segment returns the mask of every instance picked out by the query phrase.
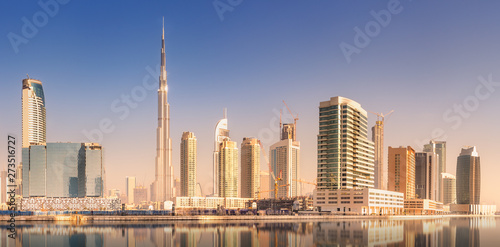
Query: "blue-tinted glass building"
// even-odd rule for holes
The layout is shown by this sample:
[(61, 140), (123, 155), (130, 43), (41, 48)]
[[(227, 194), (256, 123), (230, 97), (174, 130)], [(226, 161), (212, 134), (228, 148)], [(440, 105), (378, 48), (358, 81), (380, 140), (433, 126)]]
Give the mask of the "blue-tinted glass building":
[(90, 144), (86, 144), (82, 147), (82, 151), (81, 157), (84, 158), (85, 162), (81, 162), (78, 168), (79, 181), (79, 197), (98, 197), (102, 196), (103, 188), (103, 177), (102, 154), (102, 147), (98, 145)]
[(457, 159), (456, 176), (456, 194), (457, 204), (480, 204), (480, 188), (481, 184), (480, 163), (480, 158), (477, 151), (475, 146), (468, 148), (463, 148), (460, 154)]
[(32, 145), (23, 149), (23, 197), (58, 197), (62, 198), (69, 197), (73, 198), (78, 197), (103, 197), (103, 179), (102, 148), (99, 144), (91, 143), (48, 143), (44, 144)]

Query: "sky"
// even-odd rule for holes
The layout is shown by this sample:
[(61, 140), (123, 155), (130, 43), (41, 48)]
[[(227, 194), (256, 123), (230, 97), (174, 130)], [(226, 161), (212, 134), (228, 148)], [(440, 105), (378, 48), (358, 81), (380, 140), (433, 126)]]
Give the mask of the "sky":
[[(477, 146), (481, 161), (482, 188), (481, 201), (500, 206), (500, 193), (496, 190), (499, 167), (500, 75), (500, 34), (498, 30), (500, 2), (415, 1), (291, 1), (279, 0), (157, 1), (108, 1), (44, 0), (40, 1), (10, 0), (0, 2), (0, 136), (15, 135), (21, 141), (21, 84), (26, 75), (42, 81), (45, 93), (47, 112), (47, 142), (86, 142), (97, 139), (103, 144), (108, 189), (116, 188), (125, 191), (125, 176), (136, 176), (138, 183), (148, 187), (154, 178), (156, 147), (158, 66), (160, 62), (162, 16), (165, 24), (171, 129), (175, 177), (179, 177), (180, 139), (183, 131), (193, 131), (198, 139), (198, 179), (206, 195), (212, 190), (212, 157), (215, 126), (227, 106), (230, 137), (240, 145), (243, 137), (258, 137), (267, 148), (278, 140), (279, 110), (284, 109), (284, 122), (294, 121), (281, 101), (286, 101), (292, 112), (299, 115), (297, 137), (301, 144), (300, 177), (311, 182), (316, 176), (316, 140), (318, 132), (318, 103), (338, 95), (358, 101), (367, 111), (386, 113), (395, 110), (386, 120), (385, 137), (385, 158), (387, 162), (387, 147), (411, 146), (418, 151), (431, 139), (448, 141), (447, 172), (455, 174), (456, 158), (463, 146)], [(2, 150), (0, 166), (6, 167), (7, 153)], [(376, 115), (369, 113), (369, 125), (374, 125)], [(0, 142), (0, 149), (7, 150), (7, 140)], [(263, 159), (260, 167), (267, 171), (267, 165)], [(312, 191), (311, 187), (305, 186), (304, 191)]]

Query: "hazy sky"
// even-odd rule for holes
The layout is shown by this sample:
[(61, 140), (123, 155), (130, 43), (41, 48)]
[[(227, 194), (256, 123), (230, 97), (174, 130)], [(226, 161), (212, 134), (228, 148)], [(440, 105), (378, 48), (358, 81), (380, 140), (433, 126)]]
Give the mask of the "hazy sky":
[[(499, 145), (500, 73), (499, 3), (490, 1), (486, 3), (446, 1), (306, 1), (220, 0), (216, 5), (228, 11), (219, 14), (212, 1), (78, 1), (59, 0), (62, 4), (45, 8), (32, 1), (0, 1), (0, 135), (5, 141), (0, 142), (0, 164), (6, 168), (6, 135), (13, 132), (21, 141), (21, 86), (26, 74), (43, 82), (47, 111), (47, 142), (89, 142), (84, 132), (99, 128), (99, 121), (112, 121), (112, 131), (103, 135), (108, 188), (125, 189), (125, 176), (136, 176), (138, 183), (148, 186), (153, 181), (156, 150), (157, 92), (158, 79), (154, 71), (160, 60), (162, 16), (165, 16), (168, 82), (175, 177), (179, 177), (179, 148), (182, 131), (193, 131), (198, 139), (198, 180), (207, 194), (212, 188), (212, 156), (215, 125), (227, 107), (231, 139), (240, 145), (243, 137), (259, 137), (267, 147), (278, 140), (279, 109), (283, 107), (282, 100), (286, 101), (294, 113), (299, 113), (298, 139), (301, 143), (301, 178), (312, 181), (316, 175), (316, 136), (318, 132), (318, 103), (340, 95), (357, 101), (367, 110), (384, 113), (396, 110), (386, 123), (386, 146), (410, 145), (418, 151), (432, 138), (443, 139), (444, 134), (448, 143), (448, 172), (455, 174), (456, 158), (462, 146), (476, 145), (481, 158), (482, 202), (500, 204), (500, 194), (497, 190), (500, 158)], [(372, 126), (377, 117), (370, 113), (369, 121)], [(130, 97), (131, 104), (122, 103), (122, 97)], [(349, 47), (347, 58), (340, 47)], [(262, 169), (267, 169), (267, 164), (262, 161)]]

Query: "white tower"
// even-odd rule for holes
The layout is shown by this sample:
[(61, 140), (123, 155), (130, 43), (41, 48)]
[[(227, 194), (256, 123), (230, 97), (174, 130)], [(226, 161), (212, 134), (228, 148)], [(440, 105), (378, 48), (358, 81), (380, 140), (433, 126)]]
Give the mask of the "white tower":
[(220, 163), (219, 158), (220, 146), (224, 139), (229, 137), (229, 135), (227, 115), (226, 109), (224, 109), (224, 117), (217, 124), (215, 130), (215, 140), (214, 144), (213, 163), (213, 196), (219, 196), (219, 190), (218, 192), (219, 182), (219, 167)]
[(163, 28), (161, 56), (161, 72), (159, 79), (158, 102), (158, 116), (157, 139), (157, 153), (155, 175), (156, 202), (161, 202), (169, 200), (173, 200), (173, 177), (172, 154), (172, 142), (170, 136), (170, 127), (169, 104), (167, 100), (168, 89), (167, 82), (166, 62), (164, 34), (164, 26)]

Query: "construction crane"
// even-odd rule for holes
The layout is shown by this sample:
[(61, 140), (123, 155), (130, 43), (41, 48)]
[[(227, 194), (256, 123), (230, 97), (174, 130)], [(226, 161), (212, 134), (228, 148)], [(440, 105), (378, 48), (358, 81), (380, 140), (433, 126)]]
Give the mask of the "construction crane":
[(383, 113), (378, 113), (370, 111), (367, 111), (377, 116), (377, 121), (381, 121), (384, 122), (386, 117), (390, 116), (394, 111), (395, 110), (391, 110), (390, 112), (384, 115)]
[(311, 182), (300, 179), (294, 179), (292, 180), (300, 183), (303, 183), (312, 185), (317, 186), (317, 183), (315, 182)]
[(261, 148), (262, 153), (264, 154), (264, 157), (268, 165), (269, 171), (269, 172), (272, 176), (272, 178), (274, 182), (274, 198), (277, 199), (278, 197), (278, 181), (283, 179), (280, 178), (282, 177), (276, 178), (276, 177), (271, 167), (269, 160), (262, 144), (259, 139), (259, 145)]
[(272, 190), (260, 191), (256, 191), (255, 194), (257, 194), (257, 199), (260, 200), (261, 198), (261, 193), (265, 193), (274, 191), (274, 189)]
[[(259, 191), (254, 192), (257, 194), (257, 199), (261, 200), (260, 199), (261, 192), (262, 193), (272, 192), (276, 190), (274, 188), (273, 190)], [(281, 187), (286, 187), (290, 186), (290, 184), (286, 184), (284, 185), (279, 185), (278, 188)]]
[[(292, 116), (294, 120), (294, 128), (293, 141), (296, 141), (297, 132), (297, 128), (296, 124), (298, 119), (299, 121), (299, 118), (298, 113), (295, 117), (294, 115), (284, 100), (283, 101), (284, 105), (285, 105), (289, 112)], [(280, 117), (280, 128), (281, 126), (281, 115)]]

